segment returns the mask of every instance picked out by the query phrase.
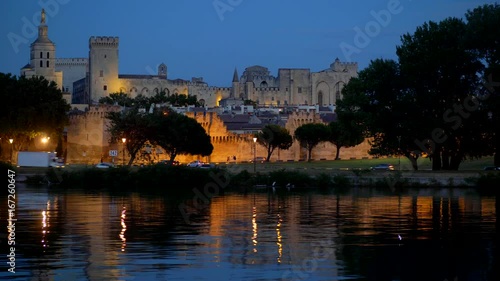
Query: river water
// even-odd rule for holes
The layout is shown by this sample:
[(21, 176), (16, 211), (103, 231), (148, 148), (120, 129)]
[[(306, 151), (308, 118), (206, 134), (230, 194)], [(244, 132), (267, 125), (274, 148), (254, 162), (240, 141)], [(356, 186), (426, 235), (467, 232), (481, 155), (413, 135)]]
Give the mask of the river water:
[(68, 191), (45, 187), (33, 187), (17, 184), (15, 274), (8, 272), (8, 251), (5, 230), (7, 211), (5, 204), (0, 207), (2, 232), (0, 249), (2, 258), (0, 279), (11, 280), (258, 280), (470, 280), (499, 280), (498, 199), (494, 196), (482, 196), (472, 189), (411, 189), (399, 192), (367, 188), (356, 188), (330, 191), (286, 192), (269, 193), (264, 191), (243, 193), (226, 192), (207, 201), (196, 192), (186, 196), (145, 195), (136, 193), (111, 194), (106, 192)]

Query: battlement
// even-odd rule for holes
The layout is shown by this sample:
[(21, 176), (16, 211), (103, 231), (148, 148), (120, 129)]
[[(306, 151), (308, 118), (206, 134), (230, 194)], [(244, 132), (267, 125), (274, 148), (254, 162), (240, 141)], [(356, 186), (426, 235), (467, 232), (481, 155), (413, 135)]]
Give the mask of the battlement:
[(176, 85), (183, 86), (187, 86), (196, 88), (200, 90), (215, 91), (229, 91), (232, 89), (229, 87), (225, 87), (209, 86), (205, 83), (201, 84), (202, 83), (190, 82), (174, 82), (171, 84)]
[(78, 66), (87, 65), (88, 63), (88, 59), (86, 58), (56, 58), (55, 60), (56, 66), (67, 65), (73, 65)]
[(119, 37), (98, 36), (97, 36), (91, 36), (89, 40), (89, 48), (96, 47), (113, 47), (117, 48), (119, 43)]
[(103, 104), (101, 105), (91, 106), (85, 111), (73, 111), (69, 113), (69, 119), (72, 120), (76, 120), (90, 118), (105, 118), (108, 112), (116, 112), (121, 110), (121, 107), (116, 105), (107, 105)]
[(331, 65), (330, 63), (330, 68), (335, 71), (342, 72), (348, 71), (351, 72), (357, 72), (358, 68), (358, 63), (356, 62), (342, 62), (337, 58)]

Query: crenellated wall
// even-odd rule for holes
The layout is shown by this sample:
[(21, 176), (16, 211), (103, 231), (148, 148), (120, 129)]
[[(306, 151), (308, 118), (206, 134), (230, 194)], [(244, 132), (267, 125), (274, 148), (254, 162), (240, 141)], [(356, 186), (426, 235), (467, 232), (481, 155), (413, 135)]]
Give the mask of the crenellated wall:
[(88, 111), (84, 112), (78, 112), (70, 113), (69, 118), (69, 124), (67, 127), (67, 157), (66, 161), (69, 163), (84, 163), (89, 164), (98, 163), (102, 156), (105, 160), (109, 160), (108, 155), (110, 149), (119, 149), (117, 144), (109, 144), (110, 135), (108, 131), (109, 122), (106, 118), (106, 113), (114, 111), (120, 111), (120, 106), (99, 105), (101, 106), (90, 106)]
[[(101, 106), (91, 106), (87, 112), (74, 113), (70, 115), (70, 125), (68, 126), (67, 143), (68, 151), (66, 160), (70, 163), (98, 163), (102, 159), (108, 162), (114, 160), (109, 155), (109, 150), (117, 150), (120, 154), (114, 159), (116, 163), (121, 163), (123, 159), (123, 147), (121, 143), (109, 144), (110, 135), (107, 131), (110, 122), (105, 118), (107, 113), (111, 111), (119, 111), (121, 107), (100, 105)], [(235, 156), (237, 161), (250, 161), (253, 157), (254, 145), (251, 134), (236, 134), (227, 130), (226, 126), (217, 113), (213, 112), (198, 113), (188, 112), (186, 116), (196, 119), (211, 137), (211, 141), (214, 147), (212, 155), (208, 157), (204, 157), (188, 155), (180, 155), (175, 159), (182, 162), (188, 162), (198, 159), (211, 162), (220, 163), (228, 160), (233, 161)], [(295, 112), (289, 115), (285, 127), (292, 135), (299, 126), (309, 123), (319, 123), (323, 122), (319, 115), (312, 109), (310, 112), (302, 111)], [(307, 151), (299, 146), (298, 141), (294, 141), (292, 147), (288, 150), (275, 151), (270, 161), (297, 161), (307, 159)], [(341, 159), (370, 157), (367, 153), (370, 147), (367, 140), (354, 148), (341, 148)], [(313, 150), (312, 159), (317, 160), (323, 159), (334, 160), (336, 151), (335, 146), (326, 142), (319, 145)], [(267, 157), (265, 148), (256, 144), (256, 157)], [(155, 150), (151, 150), (154, 155), (150, 158), (156, 161), (167, 158), (166, 154), (157, 154)], [(125, 157), (126, 161), (129, 157), (126, 153)]]

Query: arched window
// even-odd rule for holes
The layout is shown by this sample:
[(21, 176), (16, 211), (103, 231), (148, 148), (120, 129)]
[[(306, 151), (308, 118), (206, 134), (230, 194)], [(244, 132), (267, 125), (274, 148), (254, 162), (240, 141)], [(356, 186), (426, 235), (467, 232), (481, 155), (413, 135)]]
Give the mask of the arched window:
[(49, 66), (49, 61), (47, 59), (46, 64), (47, 69)]
[(50, 58), (49, 52), (47, 52), (47, 58)]
[(43, 67), (43, 62), (44, 61), (40, 60), (40, 67)]
[(266, 81), (262, 81), (260, 84), (261, 89), (262, 88), (264, 88), (268, 87), (268, 85)]
[(323, 93), (324, 92), (320, 91), (318, 93), (318, 105), (322, 106), (323, 104)]
[(43, 52), (40, 52), (40, 58), (43, 58)]

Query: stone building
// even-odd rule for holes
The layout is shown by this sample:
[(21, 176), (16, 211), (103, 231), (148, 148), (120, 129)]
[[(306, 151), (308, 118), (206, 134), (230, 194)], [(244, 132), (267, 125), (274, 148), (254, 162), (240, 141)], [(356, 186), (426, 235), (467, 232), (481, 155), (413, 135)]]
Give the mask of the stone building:
[[(193, 78), (189, 81), (181, 79), (170, 80), (167, 76), (167, 66), (163, 63), (158, 66), (158, 71), (156, 75), (124, 74), (118, 74), (119, 59), (118, 55), (119, 37), (90, 37), (89, 46), (88, 72), (86, 78), (75, 83), (75, 88), (84, 89), (84, 93), (73, 93), (78, 96), (85, 96), (84, 100), (93, 105), (101, 98), (115, 92), (124, 92), (135, 98), (139, 94), (147, 96), (163, 91), (168, 95), (174, 94), (195, 95), (202, 104), (208, 107), (216, 107), (221, 105), (221, 101), (233, 100), (233, 104), (240, 104), (235, 101), (250, 100), (254, 101), (261, 106), (270, 106), (311, 105), (334, 105), (337, 99), (341, 98), (341, 90), (351, 77), (357, 77), (357, 63), (344, 63), (336, 59), (329, 68), (318, 72), (313, 72), (309, 69), (279, 69), (277, 77), (271, 75), (270, 71), (262, 66), (247, 67), (240, 78), (236, 68), (233, 74), (232, 87), (209, 86), (202, 78)], [(80, 86), (85, 83), (85, 87)]]
[(56, 71), (56, 66), (55, 62), (56, 56), (56, 48), (54, 43), (48, 38), (48, 27), (45, 21), (45, 11), (42, 9), (41, 16), (41, 21), (38, 27), (38, 37), (30, 46), (30, 62), (21, 69), (21, 75), (30, 78), (35, 76), (39, 77), (43, 76), (45, 79), (55, 82), (62, 90), (63, 73), (60, 71)]
[[(88, 62), (88, 58), (55, 58), (55, 65), (56, 71), (63, 73), (62, 86), (65, 92), (72, 93), (74, 92), (73, 85), (74, 82), (83, 78), (85, 78), (87, 70)], [(74, 103), (73, 101), (70, 103)]]
[[(127, 162), (129, 158), (122, 143), (109, 143), (110, 136), (107, 130), (110, 122), (105, 118), (107, 112), (120, 110), (119, 106), (98, 105), (89, 107), (88, 111), (74, 111), (70, 116), (70, 122), (67, 133), (67, 162), (72, 163), (96, 163), (101, 160), (118, 163)], [(210, 135), (212, 144), (214, 148), (213, 153), (207, 157), (180, 155), (175, 159), (182, 162), (187, 162), (198, 159), (205, 161), (220, 163), (224, 162), (235, 157), (237, 161), (248, 161), (252, 159), (254, 146), (252, 133), (236, 133), (228, 128), (223, 117), (215, 112), (186, 112), (187, 116), (196, 120), (206, 131)], [(331, 119), (313, 110), (299, 110), (288, 115), (283, 124), (292, 135), (299, 126), (309, 123), (328, 123)], [(307, 151), (295, 141), (289, 150), (275, 151), (270, 161), (297, 161), (307, 159)], [(137, 156), (137, 161), (145, 163), (167, 159), (167, 155), (161, 149), (145, 146)], [(368, 157), (369, 144), (367, 140), (354, 148), (341, 148), (341, 159), (347, 159), (354, 158), (359, 159)], [(334, 160), (336, 151), (331, 143), (325, 142), (318, 145), (313, 151), (312, 158), (316, 160)], [(256, 156), (261, 157), (267, 156), (265, 148), (256, 144)], [(118, 152), (116, 157), (110, 156), (109, 150), (114, 150)]]
[[(276, 77), (265, 67), (256, 65), (246, 68), (240, 77), (234, 69), (231, 87), (222, 87), (210, 86), (200, 77), (194, 77), (190, 81), (181, 79), (170, 79), (167, 75), (167, 64), (161, 63), (158, 67), (156, 74), (119, 74), (119, 37), (93, 36), (89, 38), (89, 50), (88, 57), (78, 58), (57, 58), (55, 45), (48, 37), (48, 27), (45, 23), (45, 13), (42, 9), (42, 15), (37, 38), (31, 46), (30, 63), (21, 69), (21, 75), (28, 77), (41, 76), (54, 82), (68, 94), (64, 95), (73, 108), (87, 108), (83, 111), (75, 110), (70, 113), (70, 123), (66, 130), (67, 144), (67, 160), (71, 163), (95, 163), (103, 159), (121, 161), (129, 156), (120, 153), (112, 158), (108, 155), (110, 150), (124, 152), (122, 143), (109, 144), (108, 122), (105, 117), (107, 112), (120, 109), (118, 107), (98, 105), (99, 99), (115, 92), (123, 92), (133, 98), (139, 95), (150, 96), (163, 91), (168, 95), (195, 95), (204, 106), (202, 111), (184, 113), (199, 122), (211, 137), (214, 148), (213, 154), (205, 161), (224, 162), (229, 157), (244, 161), (253, 159), (253, 134), (271, 121), (253, 111), (247, 111), (243, 104), (245, 100), (253, 100), (258, 108), (264, 107), (286, 109), (286, 117), (279, 120), (279, 124), (286, 127), (292, 134), (299, 125), (314, 122), (328, 122), (319, 112), (322, 107), (334, 108), (337, 100), (341, 98), (341, 90), (351, 77), (357, 77), (357, 63), (344, 63), (337, 59), (327, 69), (317, 72), (301, 68), (279, 68)], [(306, 151), (296, 143), (287, 151), (277, 151), (271, 160), (300, 160), (306, 158)], [(313, 153), (313, 159), (335, 159), (335, 149), (331, 144), (323, 143)], [(342, 150), (342, 158), (356, 158), (367, 157), (368, 144), (366, 142), (357, 147)], [(236, 118), (221, 115), (215, 112), (207, 112), (206, 108), (217, 108), (220, 113), (237, 105), (247, 115)], [(161, 150), (149, 149), (138, 156), (148, 161), (158, 160), (165, 157)], [(197, 158), (197, 156), (179, 156), (179, 161), (187, 161)], [(257, 146), (257, 156), (266, 156), (264, 148)]]

